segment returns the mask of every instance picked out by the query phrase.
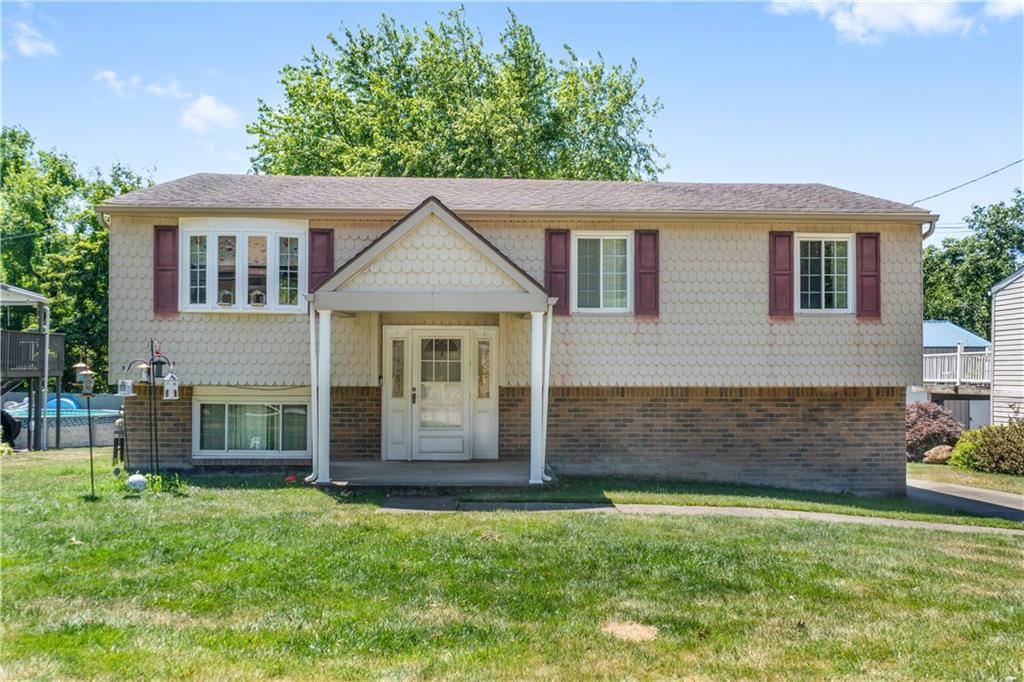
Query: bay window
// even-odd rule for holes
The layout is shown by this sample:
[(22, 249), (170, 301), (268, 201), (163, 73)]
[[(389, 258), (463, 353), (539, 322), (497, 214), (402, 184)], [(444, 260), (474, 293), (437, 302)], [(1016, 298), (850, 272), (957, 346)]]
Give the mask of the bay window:
[(182, 249), (189, 257), (181, 259), (181, 297), (183, 310), (271, 312), (300, 312), (304, 309), (302, 296), (305, 292), (307, 221), (294, 220), (223, 218), (181, 218), (180, 223), (182, 234)]

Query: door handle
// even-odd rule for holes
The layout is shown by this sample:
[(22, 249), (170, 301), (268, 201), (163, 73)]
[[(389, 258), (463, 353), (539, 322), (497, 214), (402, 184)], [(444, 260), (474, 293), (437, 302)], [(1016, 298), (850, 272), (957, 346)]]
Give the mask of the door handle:
[(412, 387), (411, 392), (411, 402), (414, 406), (416, 403), (416, 387)]

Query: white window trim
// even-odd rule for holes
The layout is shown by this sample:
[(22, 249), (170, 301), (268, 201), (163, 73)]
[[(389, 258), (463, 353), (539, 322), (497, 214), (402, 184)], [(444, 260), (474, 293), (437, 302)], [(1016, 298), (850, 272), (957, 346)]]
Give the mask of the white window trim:
[[(630, 231), (572, 231), (571, 236), (570, 273), (570, 285), (571, 313), (583, 315), (612, 315), (631, 314), (633, 310), (634, 260), (633, 250), (634, 242), (634, 233)], [(583, 239), (609, 239), (626, 239), (626, 306), (619, 308), (580, 308), (577, 303), (578, 293), (578, 240)], [(603, 252), (602, 252), (600, 276), (601, 295), (603, 304)]]
[[(277, 397), (254, 397), (232, 396), (200, 397), (194, 396), (192, 403), (192, 459), (310, 459), (310, 415), (311, 408), (309, 399), (285, 396)], [(200, 450), (200, 413), (202, 404), (221, 404), (225, 405), (240, 404), (275, 405), (302, 405), (306, 407), (306, 449), (301, 451), (289, 450)], [(228, 413), (225, 407), (225, 420)]]
[[(180, 218), (179, 223), (179, 292), (180, 310), (187, 312), (283, 314), (303, 314), (308, 311), (304, 296), (308, 291), (308, 220), (252, 218)], [(299, 241), (298, 266), (299, 289), (297, 305), (282, 305), (278, 303), (279, 285), (278, 271), (279, 263), (279, 237), (297, 237)], [(257, 306), (249, 304), (247, 292), (248, 262), (248, 240), (249, 236), (265, 236), (267, 240), (267, 305)], [(234, 236), (236, 240), (235, 304), (228, 306), (216, 302), (217, 260), (217, 240), (218, 236)], [(206, 304), (190, 304), (190, 268), (191, 264), (190, 237), (199, 235), (206, 236), (206, 267), (207, 281)]]
[[(793, 251), (794, 295), (794, 310), (800, 315), (846, 315), (853, 314), (856, 310), (856, 287), (855, 283), (856, 271), (855, 235), (846, 233), (798, 233), (794, 235), (795, 243)], [(800, 242), (805, 241), (817, 241), (819, 240), (843, 241), (847, 242), (848, 263), (847, 268), (847, 307), (840, 309), (811, 308), (807, 309), (801, 307), (800, 302), (801, 275), (800, 270)], [(824, 298), (824, 289), (821, 294)]]

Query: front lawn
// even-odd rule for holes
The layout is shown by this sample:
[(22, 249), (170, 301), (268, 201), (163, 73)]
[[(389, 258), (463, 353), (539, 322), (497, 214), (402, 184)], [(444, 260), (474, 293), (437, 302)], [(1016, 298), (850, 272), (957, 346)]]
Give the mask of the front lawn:
[(782, 520), (557, 513), (377, 514), (380, 495), (328, 494), (271, 476), (194, 479), (187, 497), (148, 494), (133, 499), (118, 491), (105, 469), (100, 469), (100, 500), (86, 502), (87, 468), (82, 453), (8, 456), (1, 463), (3, 529), (3, 641), (0, 650), (4, 678), (231, 679), (499, 678), (514, 679), (663, 677), (777, 679), (1020, 679), (1024, 674), (1024, 538)]
[(960, 469), (946, 465), (940, 465), (908, 462), (907, 467), (908, 478), (914, 478), (943, 483), (949, 483), (1019, 494), (1024, 494), (1024, 477), (1011, 475), (972, 471)]

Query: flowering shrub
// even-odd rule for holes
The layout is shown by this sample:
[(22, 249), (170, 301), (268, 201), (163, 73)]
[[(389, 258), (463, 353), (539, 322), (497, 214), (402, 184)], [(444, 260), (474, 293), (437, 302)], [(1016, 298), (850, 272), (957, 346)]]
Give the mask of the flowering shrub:
[(1008, 424), (987, 426), (965, 432), (955, 446), (949, 464), (955, 467), (986, 472), (1009, 474), (1024, 476), (1024, 421), (1013, 421)]
[(938, 404), (930, 402), (915, 402), (906, 407), (906, 454), (908, 461), (920, 461), (928, 450), (938, 445), (954, 445), (963, 433), (963, 429), (950, 412)]

